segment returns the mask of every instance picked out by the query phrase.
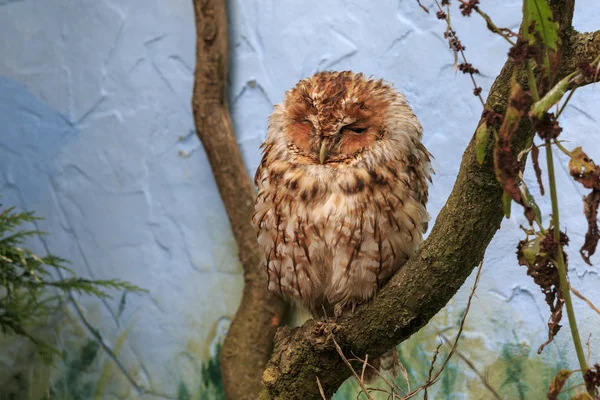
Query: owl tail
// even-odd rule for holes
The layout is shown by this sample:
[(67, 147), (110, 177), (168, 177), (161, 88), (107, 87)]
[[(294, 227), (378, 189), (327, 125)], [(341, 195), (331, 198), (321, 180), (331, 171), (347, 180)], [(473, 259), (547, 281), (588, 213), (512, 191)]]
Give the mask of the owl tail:
[(400, 363), (396, 346), (394, 348), (386, 352), (377, 359), (369, 363), (374, 367), (372, 368), (367, 368), (364, 373), (364, 382), (370, 384), (377, 380), (378, 375), (375, 369), (380, 372), (378, 373), (391, 375), (395, 378), (398, 376), (400, 368)]

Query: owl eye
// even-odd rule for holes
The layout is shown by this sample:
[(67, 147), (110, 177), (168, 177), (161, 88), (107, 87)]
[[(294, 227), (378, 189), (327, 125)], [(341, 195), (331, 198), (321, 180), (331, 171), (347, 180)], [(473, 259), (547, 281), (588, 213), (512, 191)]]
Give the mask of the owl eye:
[(367, 128), (362, 127), (350, 126), (346, 126), (341, 130), (346, 131), (355, 134), (359, 135), (363, 133)]

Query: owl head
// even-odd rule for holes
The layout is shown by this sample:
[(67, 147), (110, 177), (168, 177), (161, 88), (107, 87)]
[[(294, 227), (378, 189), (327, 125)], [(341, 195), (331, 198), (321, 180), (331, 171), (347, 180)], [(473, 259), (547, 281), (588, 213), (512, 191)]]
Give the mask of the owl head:
[(382, 80), (369, 79), (360, 73), (356, 74), (350, 71), (341, 72), (321, 72), (300, 81), (293, 88), (286, 92), (283, 102), (276, 105), (270, 118), (266, 141), (263, 145), (275, 152), (278, 159), (298, 165), (304, 165), (329, 169), (351, 167), (359, 163), (375, 164), (399, 157), (398, 152), (407, 151), (419, 143), (422, 135), (422, 128), (403, 95)]

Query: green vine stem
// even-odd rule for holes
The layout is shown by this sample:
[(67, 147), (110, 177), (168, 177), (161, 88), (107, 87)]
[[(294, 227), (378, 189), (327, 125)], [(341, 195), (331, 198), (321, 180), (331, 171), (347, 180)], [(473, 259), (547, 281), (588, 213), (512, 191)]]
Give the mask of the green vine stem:
[(546, 156), (550, 189), (552, 208), (552, 215), (554, 239), (557, 246), (557, 255), (556, 266), (559, 273), (560, 287), (567, 311), (568, 318), (572, 336), (580, 367), (583, 374), (588, 370), (587, 364), (579, 333), (575, 316), (567, 278), (567, 274), (563, 251), (560, 242), (560, 230), (559, 213), (553, 157), (552, 148), (550, 139), (545, 139), (546, 149)]
[[(532, 64), (530, 59), (526, 59), (526, 64), (528, 84), (533, 98), (535, 102), (539, 101), (540, 97), (538, 91), (533, 69)], [(523, 38), (525, 42), (529, 42), (529, 16), (527, 4), (527, 0), (523, 0), (523, 26), (522, 30)]]

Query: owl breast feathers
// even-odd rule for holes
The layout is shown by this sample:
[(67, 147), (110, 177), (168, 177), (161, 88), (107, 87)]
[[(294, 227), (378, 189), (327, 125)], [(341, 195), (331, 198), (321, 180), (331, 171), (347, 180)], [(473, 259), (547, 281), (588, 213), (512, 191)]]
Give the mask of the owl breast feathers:
[(383, 284), (403, 265), (419, 246), (429, 217), (426, 208), (431, 170), (429, 153), (421, 142), (422, 128), (403, 95), (381, 80), (369, 80), (362, 75), (347, 72), (322, 72), (301, 81), (286, 93), (284, 101), (275, 107), (270, 119), (261, 162), (254, 178), (258, 191), (252, 223), (257, 230), (258, 245), (264, 256), (263, 262), (268, 274), (268, 289), (302, 305), (316, 315), (326, 312), (338, 315), (347, 308), (370, 299)]

